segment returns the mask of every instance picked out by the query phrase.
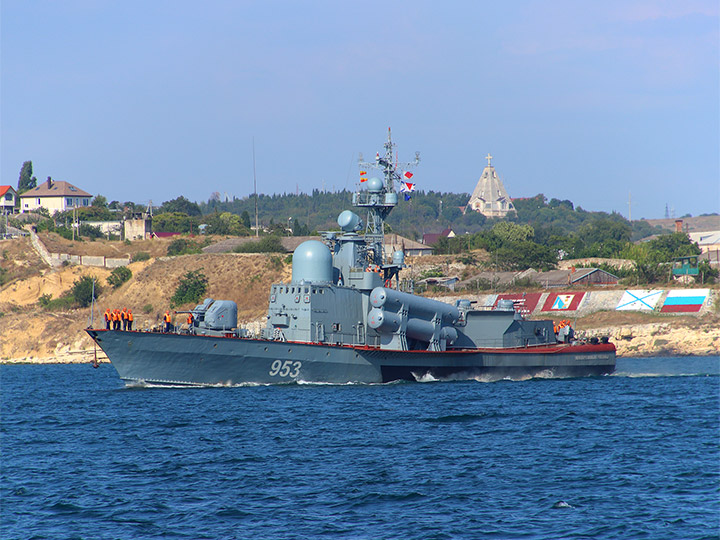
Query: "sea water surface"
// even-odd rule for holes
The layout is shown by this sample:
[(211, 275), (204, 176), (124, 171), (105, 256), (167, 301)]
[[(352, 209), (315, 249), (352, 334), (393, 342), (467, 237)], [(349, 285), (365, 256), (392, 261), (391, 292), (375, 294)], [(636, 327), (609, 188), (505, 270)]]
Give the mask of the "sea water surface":
[(110, 365), (7, 365), (0, 367), (1, 412), (0, 537), (4, 539), (286, 538), (291, 539), (672, 539), (718, 538), (720, 507), (720, 357), (619, 359), (616, 375), (593, 378), (437, 382), (378, 385), (298, 385), (219, 388), (165, 388), (125, 387)]

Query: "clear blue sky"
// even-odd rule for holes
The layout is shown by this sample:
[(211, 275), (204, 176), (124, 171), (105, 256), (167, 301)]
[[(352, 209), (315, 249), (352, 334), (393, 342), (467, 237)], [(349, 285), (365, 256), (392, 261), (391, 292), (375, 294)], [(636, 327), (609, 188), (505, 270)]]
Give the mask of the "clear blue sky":
[(632, 218), (664, 217), (666, 203), (678, 215), (720, 212), (719, 68), (718, 1), (428, 1), (199, 1), (3, 0), (1, 6), (1, 183), (16, 186), (23, 161), (32, 160), (38, 181), (51, 176), (112, 200), (160, 203), (181, 195), (195, 201), (206, 201), (214, 191), (242, 197), (253, 190), (252, 142), (254, 137), (258, 187), (261, 193), (308, 192), (315, 188), (353, 189), (358, 175), (357, 154), (374, 157), (391, 125), (401, 161), (410, 160), (418, 149), (423, 159), (414, 178), (419, 189), (471, 193), (489, 154), (511, 197), (545, 196), (571, 200), (586, 209), (628, 213), (628, 197), (632, 196)]

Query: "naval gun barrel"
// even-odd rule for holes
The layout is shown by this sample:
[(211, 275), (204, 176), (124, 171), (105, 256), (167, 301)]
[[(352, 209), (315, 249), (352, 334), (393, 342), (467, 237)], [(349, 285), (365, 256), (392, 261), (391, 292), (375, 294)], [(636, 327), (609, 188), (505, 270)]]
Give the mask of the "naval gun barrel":
[(460, 313), (457, 307), (450, 305), (446, 303), (383, 287), (377, 287), (371, 291), (370, 299), (371, 305), (376, 308), (382, 308), (387, 312), (399, 312), (404, 305), (408, 311), (409, 318), (432, 319), (435, 315), (439, 316), (443, 323), (452, 325), (456, 324), (460, 317)]

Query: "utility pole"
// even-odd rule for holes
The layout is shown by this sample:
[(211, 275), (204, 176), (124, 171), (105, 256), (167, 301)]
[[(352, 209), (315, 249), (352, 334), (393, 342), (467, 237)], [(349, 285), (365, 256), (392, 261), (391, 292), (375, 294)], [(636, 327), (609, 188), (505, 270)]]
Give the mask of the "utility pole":
[(258, 214), (258, 198), (256, 182), (256, 172), (255, 155), (255, 151), (254, 136), (253, 138), (253, 175), (254, 183), (255, 205), (255, 221), (256, 237), (260, 236), (259, 235)]

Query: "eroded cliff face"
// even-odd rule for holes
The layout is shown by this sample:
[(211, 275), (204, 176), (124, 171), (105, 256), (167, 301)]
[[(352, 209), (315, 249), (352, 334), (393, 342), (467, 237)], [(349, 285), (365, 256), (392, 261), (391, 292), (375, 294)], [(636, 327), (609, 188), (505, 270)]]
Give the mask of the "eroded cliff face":
[(720, 354), (720, 329), (716, 321), (702, 324), (695, 328), (676, 326), (671, 322), (625, 325), (616, 327), (596, 328), (586, 332), (586, 336), (601, 335), (610, 336), (611, 340), (616, 346), (618, 356), (627, 357), (662, 356), (687, 356), (692, 355), (707, 356)]

